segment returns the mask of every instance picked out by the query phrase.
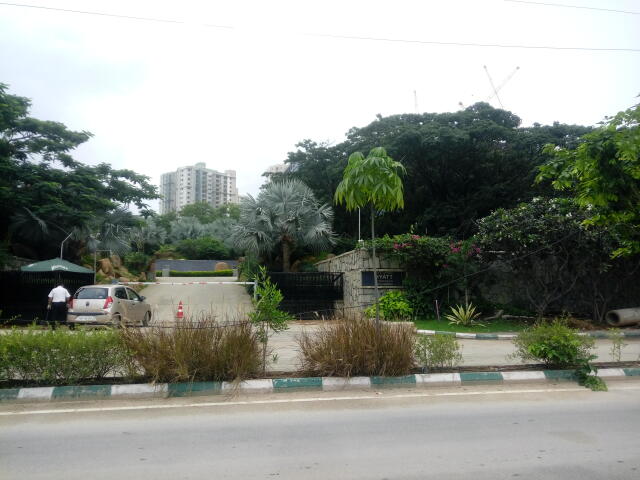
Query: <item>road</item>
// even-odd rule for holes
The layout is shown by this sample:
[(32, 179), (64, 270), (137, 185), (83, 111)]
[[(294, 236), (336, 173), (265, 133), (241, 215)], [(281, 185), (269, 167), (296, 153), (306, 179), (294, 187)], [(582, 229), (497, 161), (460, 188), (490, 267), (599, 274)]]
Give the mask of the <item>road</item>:
[[(521, 387), (519, 391), (495, 387), (420, 390), (392, 390), (342, 393), (314, 392), (224, 399), (216, 396), (208, 406), (193, 402), (211, 402), (213, 398), (117, 402), (74, 403), (77, 408), (105, 407), (105, 411), (62, 413), (54, 411), (69, 405), (42, 404), (38, 406), (3, 406), (0, 412), (0, 478), (5, 479), (200, 479), (442, 479), (524, 479), (603, 480), (640, 478), (640, 382), (636, 381), (610, 382), (610, 393), (595, 393), (571, 384)], [(53, 412), (21, 414), (37, 408), (52, 408)]]
[[(164, 278), (160, 277), (156, 280), (162, 284), (158, 285), (150, 285), (141, 291), (152, 307), (152, 323), (170, 324), (174, 322), (179, 302), (183, 301), (184, 315), (198, 317), (204, 315), (213, 315), (219, 320), (227, 320), (234, 321), (241, 318), (245, 318), (246, 314), (251, 308), (251, 298), (243, 285), (219, 284), (199, 284), (195, 282), (235, 282), (236, 277), (176, 277)], [(194, 282), (190, 285), (169, 285), (173, 282)]]

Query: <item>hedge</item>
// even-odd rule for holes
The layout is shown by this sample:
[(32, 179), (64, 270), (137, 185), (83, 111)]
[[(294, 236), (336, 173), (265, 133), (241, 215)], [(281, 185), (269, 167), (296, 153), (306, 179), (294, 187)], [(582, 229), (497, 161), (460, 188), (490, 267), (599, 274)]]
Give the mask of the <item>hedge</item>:
[[(169, 270), (169, 277), (228, 277), (233, 276), (233, 270), (229, 269), (228, 270), (210, 271), (183, 271)], [(156, 271), (156, 277), (162, 277), (162, 271), (158, 270), (160, 271)]]

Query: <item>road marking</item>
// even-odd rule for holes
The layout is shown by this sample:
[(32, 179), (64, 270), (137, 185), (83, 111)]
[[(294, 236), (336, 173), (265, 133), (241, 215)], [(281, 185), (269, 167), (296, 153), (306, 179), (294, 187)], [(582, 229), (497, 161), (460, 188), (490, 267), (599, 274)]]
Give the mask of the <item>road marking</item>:
[[(13, 416), (84, 413), (169, 409), (235, 406), (281, 404), (288, 404), (322, 402), (332, 402), (362, 400), (384, 400), (417, 398), (440, 397), (472, 396), (489, 395), (520, 394), (566, 392), (590, 392), (583, 387), (574, 388), (507, 390), (452, 392), (431, 392), (389, 395), (382, 395), (378, 393), (372, 395), (333, 397), (315, 397), (292, 399), (283, 399), (219, 402), (207, 402), (180, 404), (158, 405), (143, 405), (116, 407), (98, 407), (17, 411), (0, 412), (0, 416)], [(640, 390), (640, 386), (635, 387), (616, 387), (611, 391)]]

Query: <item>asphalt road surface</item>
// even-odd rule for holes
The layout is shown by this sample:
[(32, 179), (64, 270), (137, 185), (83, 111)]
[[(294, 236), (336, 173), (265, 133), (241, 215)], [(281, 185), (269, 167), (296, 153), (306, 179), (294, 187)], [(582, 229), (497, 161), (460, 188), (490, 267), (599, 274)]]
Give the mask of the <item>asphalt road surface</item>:
[[(5, 479), (321, 479), (522, 479), (603, 480), (640, 478), (640, 381), (610, 383), (611, 391), (594, 393), (568, 382), (558, 386), (521, 386), (519, 391), (494, 387), (423, 390), (394, 390), (341, 393), (319, 392), (222, 399), (218, 397), (128, 402), (75, 403), (73, 408), (107, 408), (102, 411), (60, 413), (67, 405), (42, 404), (21, 410), (19, 405), (0, 409), (0, 478)], [(41, 408), (54, 410), (37, 413), (25, 411)]]
[[(152, 324), (170, 324), (175, 322), (179, 302), (182, 301), (184, 314), (189, 317), (213, 316), (222, 321), (226, 320), (233, 321), (246, 317), (246, 313), (251, 309), (251, 297), (246, 291), (244, 285), (237, 285), (229, 284), (236, 281), (236, 277), (172, 277), (156, 279), (161, 285), (150, 285), (141, 291), (141, 295), (145, 296), (147, 301), (152, 307)], [(230, 282), (225, 284), (201, 284), (197, 282)], [(185, 285), (170, 285), (174, 282), (190, 283)]]

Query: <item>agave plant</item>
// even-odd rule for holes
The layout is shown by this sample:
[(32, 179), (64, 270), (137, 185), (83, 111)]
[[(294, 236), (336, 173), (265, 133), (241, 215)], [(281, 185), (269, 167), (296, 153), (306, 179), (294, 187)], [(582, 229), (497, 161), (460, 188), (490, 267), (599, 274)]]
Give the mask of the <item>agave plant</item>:
[(463, 305), (459, 305), (450, 308), (450, 313), (443, 315), (448, 320), (450, 324), (466, 326), (474, 325), (481, 326), (483, 325), (476, 321), (481, 313), (476, 311), (476, 307), (471, 303), (467, 303)]

